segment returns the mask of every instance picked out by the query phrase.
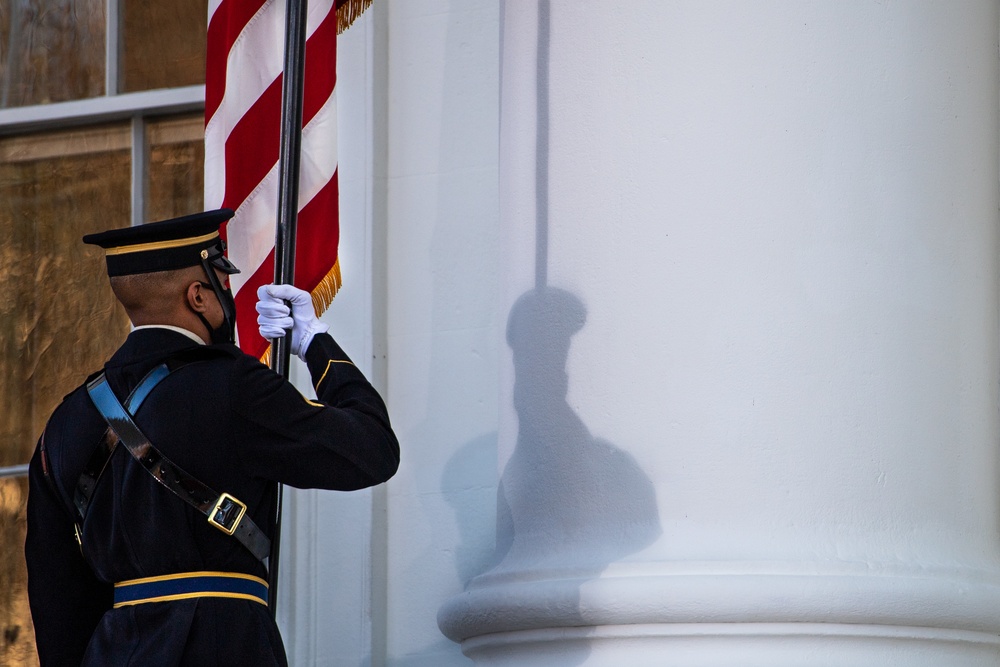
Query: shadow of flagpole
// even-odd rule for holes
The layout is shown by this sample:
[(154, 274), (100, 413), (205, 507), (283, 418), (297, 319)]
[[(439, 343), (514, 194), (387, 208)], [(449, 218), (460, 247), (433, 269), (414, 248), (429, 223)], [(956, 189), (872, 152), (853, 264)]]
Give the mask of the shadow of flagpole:
[(550, 0), (540, 0), (538, 8), (537, 59), (536, 95), (537, 104), (536, 129), (536, 163), (535, 186), (536, 221), (535, 277), (535, 287), (539, 290), (544, 289), (548, 284), (549, 204), (549, 56), (550, 32)]

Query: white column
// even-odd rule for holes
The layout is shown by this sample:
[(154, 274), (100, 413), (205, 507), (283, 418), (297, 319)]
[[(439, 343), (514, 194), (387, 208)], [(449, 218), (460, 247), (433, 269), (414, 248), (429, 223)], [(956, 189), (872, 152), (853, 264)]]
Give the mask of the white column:
[(503, 288), (509, 363), (501, 368), (500, 473), (497, 563), (439, 611), (441, 628), (479, 665), (836, 666), (1000, 665), (1000, 390), (1000, 295), (998, 291), (998, 10), (995, 2), (749, 2), (541, 0), (505, 3), (502, 20), (500, 168)]

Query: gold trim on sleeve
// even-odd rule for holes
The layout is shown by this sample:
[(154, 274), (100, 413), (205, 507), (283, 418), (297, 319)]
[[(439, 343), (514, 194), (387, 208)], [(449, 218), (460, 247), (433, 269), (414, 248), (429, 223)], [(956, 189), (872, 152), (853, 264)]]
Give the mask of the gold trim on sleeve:
[(328, 373), (332, 364), (337, 363), (341, 363), (350, 365), (354, 366), (353, 362), (346, 360), (329, 360), (326, 368), (320, 378), (317, 382), (314, 388), (318, 391), (319, 386), (320, 386)]

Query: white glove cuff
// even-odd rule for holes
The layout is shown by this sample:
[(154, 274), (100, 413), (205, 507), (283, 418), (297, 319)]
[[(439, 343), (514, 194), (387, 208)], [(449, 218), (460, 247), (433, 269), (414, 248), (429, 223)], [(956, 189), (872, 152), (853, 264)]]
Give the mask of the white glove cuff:
[(302, 332), (301, 340), (299, 342), (299, 350), (294, 353), (303, 361), (306, 361), (305, 356), (313, 338), (318, 333), (324, 333), (329, 330), (329, 326), (317, 319), (312, 322), (310, 327), (306, 330)]

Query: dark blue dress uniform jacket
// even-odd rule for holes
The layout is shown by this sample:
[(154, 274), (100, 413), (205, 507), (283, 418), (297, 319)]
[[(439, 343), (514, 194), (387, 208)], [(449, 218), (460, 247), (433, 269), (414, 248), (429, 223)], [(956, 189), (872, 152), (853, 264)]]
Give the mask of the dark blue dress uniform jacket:
[[(278, 630), (264, 604), (241, 599), (199, 598), (112, 608), (114, 582), (193, 571), (238, 572), (266, 578), (265, 566), (234, 538), (209, 525), (204, 517), (155, 481), (119, 444), (95, 491), (82, 529), (82, 551), (74, 538), (72, 500), (78, 478), (107, 427), (82, 386), (67, 396), (54, 412), (43, 434), (45, 457), (37, 447), (31, 462), (26, 551), (29, 597), (41, 665), (113, 665), (286, 665), (286, 659)], [(351, 490), (382, 483), (396, 472), (400, 451), (381, 397), (328, 334), (316, 335), (305, 356), (319, 402), (307, 401), (291, 384), (232, 345), (211, 345), (194, 352), (201, 360), (178, 369), (159, 384), (135, 414), (135, 420), (155, 447), (188, 473), (219, 492), (227, 492), (244, 502), (257, 525), (269, 533), (276, 481), (300, 488)], [(172, 330), (156, 328), (135, 330), (105, 366), (109, 384), (121, 401), (151, 368), (168, 359), (191, 354), (196, 342)]]

